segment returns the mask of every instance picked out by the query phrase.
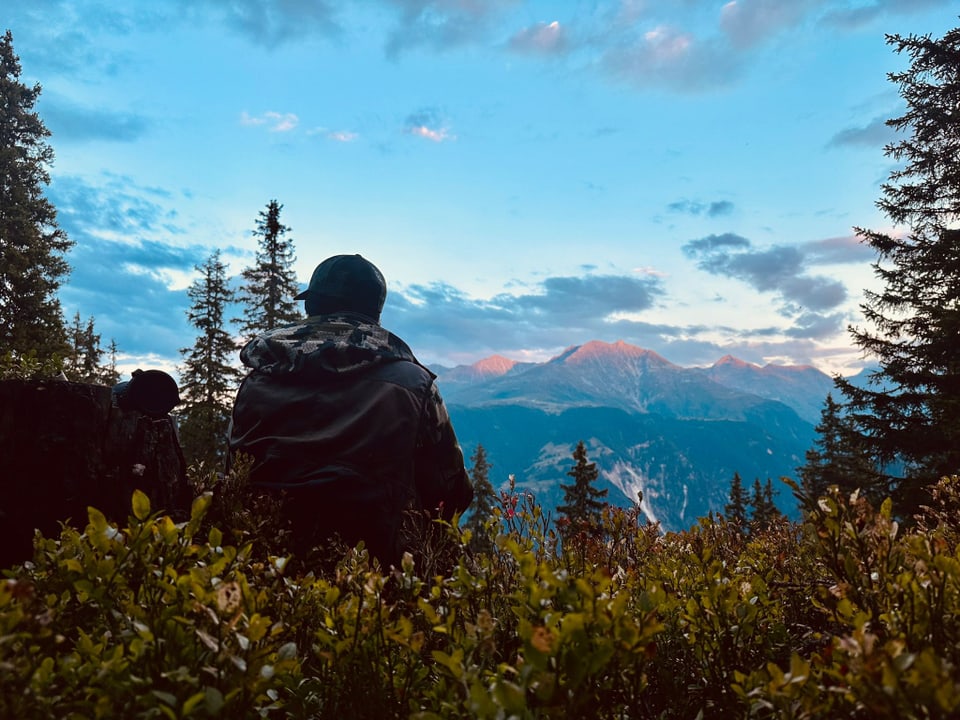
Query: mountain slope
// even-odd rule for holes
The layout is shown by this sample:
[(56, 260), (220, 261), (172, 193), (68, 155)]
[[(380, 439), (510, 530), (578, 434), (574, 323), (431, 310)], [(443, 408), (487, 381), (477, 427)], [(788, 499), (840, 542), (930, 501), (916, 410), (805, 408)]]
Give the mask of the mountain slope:
[(743, 420), (750, 411), (765, 402), (764, 396), (727, 383), (719, 382), (700, 370), (683, 368), (671, 363), (655, 353), (621, 342), (610, 344), (594, 341), (581, 346), (575, 346), (545, 363), (513, 366), (510, 371), (497, 375), (476, 375), (476, 382), (463, 382), (469, 373), (457, 367), (438, 376), (447, 403), (472, 407), (495, 404), (517, 404), (556, 413), (571, 407), (614, 407), (633, 413), (655, 413), (670, 417), (689, 418)]
[[(509, 473), (516, 476), (518, 487), (532, 491), (549, 511), (561, 501), (576, 441), (586, 440), (591, 462), (596, 462), (612, 503), (630, 505), (642, 491), (644, 513), (668, 530), (688, 527), (698, 517), (724, 508), (734, 472), (739, 472), (745, 483), (794, 475), (813, 439), (818, 410), (832, 384), (829, 377), (812, 368), (759, 367), (727, 357), (710, 368), (681, 368), (651, 351), (623, 343), (594, 342), (572, 347), (545, 363), (514, 363), (499, 357), (470, 366), (438, 370), (439, 383), (467, 456), (481, 443), (494, 467), (490, 477), (495, 486), (505, 487)], [(778, 483), (780, 508), (793, 515), (796, 505), (784, 486)]]
[[(573, 465), (572, 453), (578, 440), (586, 441), (589, 459), (600, 468), (600, 486), (608, 489), (608, 502), (625, 507), (636, 502), (638, 492), (643, 492), (642, 510), (648, 519), (660, 522), (665, 530), (683, 529), (711, 511), (720, 511), (726, 503), (733, 474), (738, 471), (749, 486), (755, 477), (764, 480), (793, 474), (813, 440), (813, 428), (790, 412), (772, 424), (769, 417), (748, 421), (675, 419), (652, 414), (632, 414), (616, 408), (578, 407), (556, 413), (515, 405), (491, 405), (473, 408), (450, 406), (450, 414), (467, 455), (481, 442), (492, 465), (489, 478), (496, 488), (506, 488), (509, 474), (515, 475), (518, 488), (533, 492), (547, 511), (553, 511), (563, 498), (561, 484), (571, 483), (566, 474)], [(776, 483), (779, 507), (791, 515), (796, 506), (783, 485)]]
[(763, 367), (736, 359), (728, 355), (709, 368), (700, 371), (706, 377), (726, 387), (782, 402), (796, 410), (801, 417), (816, 424), (819, 420), (826, 396), (834, 389), (832, 377), (810, 366), (785, 366), (768, 364)]

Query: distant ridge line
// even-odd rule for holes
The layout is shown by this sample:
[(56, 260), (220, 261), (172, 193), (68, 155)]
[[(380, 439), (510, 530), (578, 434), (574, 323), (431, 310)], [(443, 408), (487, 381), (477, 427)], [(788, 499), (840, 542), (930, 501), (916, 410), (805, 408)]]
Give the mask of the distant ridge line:
[(519, 366), (528, 366), (564, 362), (572, 358), (597, 357), (644, 357), (658, 361), (677, 368), (694, 369), (708, 369), (726, 366), (754, 369), (758, 371), (779, 370), (802, 370), (827, 374), (810, 364), (786, 364), (768, 363), (764, 365), (743, 360), (731, 354), (726, 354), (711, 365), (680, 366), (667, 359), (655, 351), (620, 340), (611, 343), (598, 340), (592, 340), (582, 344), (569, 346), (559, 353), (544, 361), (536, 362), (514, 360), (501, 354), (496, 354), (483, 358), (472, 363), (453, 366), (438, 366), (446, 373), (456, 370), (470, 368), (485, 376), (502, 375)]

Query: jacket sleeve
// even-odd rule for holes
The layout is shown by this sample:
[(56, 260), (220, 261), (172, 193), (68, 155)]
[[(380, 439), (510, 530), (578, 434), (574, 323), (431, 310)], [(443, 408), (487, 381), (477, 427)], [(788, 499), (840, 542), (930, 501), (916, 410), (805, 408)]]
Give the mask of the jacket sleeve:
[(439, 508), (441, 516), (449, 520), (455, 513), (466, 510), (473, 498), (473, 488), (464, 465), (464, 459), (445, 405), (435, 384), (431, 384), (421, 420), (414, 469), (418, 493), (423, 508), (432, 512)]

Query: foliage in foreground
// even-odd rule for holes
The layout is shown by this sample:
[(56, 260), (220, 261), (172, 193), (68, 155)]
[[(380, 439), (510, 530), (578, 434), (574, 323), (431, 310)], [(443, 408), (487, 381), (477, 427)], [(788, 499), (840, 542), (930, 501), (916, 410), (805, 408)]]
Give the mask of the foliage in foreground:
[(226, 535), (208, 519), (224, 520), (209, 492), (197, 497), (188, 523), (151, 513), (145, 494), (135, 493), (127, 527), (117, 528), (92, 508), (84, 532), (65, 527), (59, 539), (38, 538), (33, 562), (9, 570), (0, 585), (0, 717), (41, 718), (313, 717), (318, 718), (684, 718), (707, 717), (808, 718), (955, 718), (960, 710), (960, 519), (960, 477), (942, 479), (914, 530), (905, 533), (890, 516), (889, 503), (875, 510), (863, 498), (832, 491), (808, 505), (803, 525), (782, 522), (749, 537), (724, 520), (704, 519), (689, 531), (661, 535), (656, 527), (639, 524), (636, 512), (608, 509), (597, 532), (569, 537), (559, 546), (532, 497), (505, 495), (483, 532), (490, 534), (491, 551), (468, 554), (469, 533), (448, 526), (446, 536), (466, 553), (444, 573), (426, 578), (412, 556), (388, 573), (371, 566), (362, 548), (348, 550), (330, 578), (295, 572), (293, 563), (269, 554), (268, 528), (249, 516)]

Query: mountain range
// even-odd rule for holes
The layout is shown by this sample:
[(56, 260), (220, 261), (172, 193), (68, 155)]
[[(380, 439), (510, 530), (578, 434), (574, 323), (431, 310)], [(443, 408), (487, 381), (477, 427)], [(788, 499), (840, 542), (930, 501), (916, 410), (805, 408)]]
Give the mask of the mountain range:
[(642, 494), (641, 511), (665, 530), (684, 529), (711, 511), (723, 511), (735, 471), (749, 489), (755, 480), (773, 479), (778, 507), (792, 517), (796, 512), (795, 501), (779, 477), (794, 476), (812, 445), (824, 400), (833, 387), (833, 378), (810, 366), (755, 365), (727, 356), (707, 368), (686, 368), (673, 364), (656, 353), (624, 342), (610, 343), (595, 341), (572, 347), (543, 363), (516, 362), (497, 355), (467, 366), (433, 367), (464, 452), (469, 457), (481, 443), (492, 466), (490, 479), (495, 487), (506, 488), (509, 475), (515, 475), (517, 487), (534, 494), (545, 510), (552, 513), (563, 498), (562, 484), (573, 482), (566, 474), (573, 466), (572, 452), (579, 440), (586, 442), (589, 460), (601, 471), (598, 486), (608, 491), (607, 501), (617, 505), (630, 506)]

